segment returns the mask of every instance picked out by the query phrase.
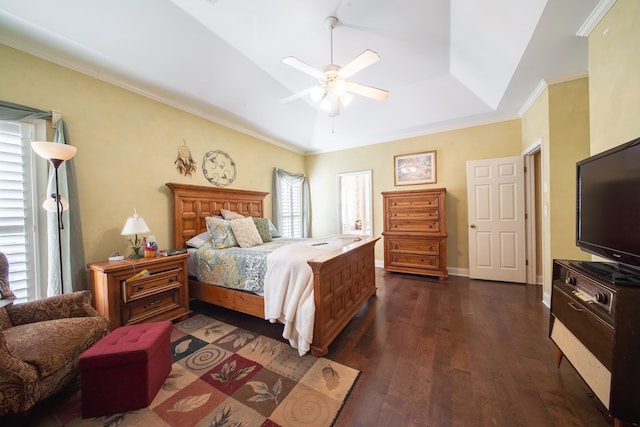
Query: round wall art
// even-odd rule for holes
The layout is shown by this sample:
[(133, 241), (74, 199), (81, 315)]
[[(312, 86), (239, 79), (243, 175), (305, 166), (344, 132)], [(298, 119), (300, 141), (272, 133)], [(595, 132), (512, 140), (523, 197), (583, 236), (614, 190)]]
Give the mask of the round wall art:
[(226, 186), (232, 183), (236, 176), (236, 164), (227, 153), (219, 150), (210, 151), (205, 154), (202, 165), (203, 174), (208, 181), (214, 185), (220, 187)]

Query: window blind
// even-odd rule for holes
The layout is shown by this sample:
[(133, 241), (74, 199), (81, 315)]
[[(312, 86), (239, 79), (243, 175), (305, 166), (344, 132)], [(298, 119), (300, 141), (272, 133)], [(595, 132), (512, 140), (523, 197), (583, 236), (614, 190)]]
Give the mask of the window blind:
[(280, 185), (282, 198), (281, 214), (282, 229), (281, 231), (284, 236), (298, 238), (303, 237), (302, 222), (302, 184), (292, 184), (282, 179)]
[(35, 277), (29, 261), (28, 252), (32, 253), (30, 239), (32, 235), (32, 217), (30, 213), (30, 201), (29, 179), (30, 171), (28, 157), (25, 153), (25, 149), (22, 136), (23, 126), (17, 123), (0, 121), (0, 250), (7, 256), (9, 264), (9, 280), (11, 288), (20, 302), (28, 300), (29, 294), (29, 279)]

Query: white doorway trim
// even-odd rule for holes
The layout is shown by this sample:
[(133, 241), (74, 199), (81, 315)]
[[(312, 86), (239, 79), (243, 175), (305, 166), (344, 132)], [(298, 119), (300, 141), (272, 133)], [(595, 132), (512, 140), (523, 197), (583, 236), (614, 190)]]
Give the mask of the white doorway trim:
[(526, 267), (526, 283), (531, 284), (538, 284), (536, 248), (538, 242), (536, 242), (536, 217), (537, 201), (535, 196), (536, 180), (540, 177), (536, 177), (535, 170), (535, 162), (534, 155), (541, 151), (542, 147), (542, 136), (523, 151), (524, 161), (526, 170), (525, 177), (525, 211), (527, 220), (525, 225), (527, 266)]

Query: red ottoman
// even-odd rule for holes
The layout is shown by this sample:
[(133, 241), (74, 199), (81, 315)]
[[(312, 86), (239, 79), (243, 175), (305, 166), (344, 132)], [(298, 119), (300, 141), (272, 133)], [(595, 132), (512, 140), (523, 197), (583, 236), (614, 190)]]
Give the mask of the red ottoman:
[(170, 343), (172, 324), (169, 320), (161, 322), (148, 323), (119, 327), (103, 338), (80, 356), (79, 365), (81, 380), (82, 410), (83, 418), (102, 416), (147, 407), (152, 401), (170, 373), (172, 365)]

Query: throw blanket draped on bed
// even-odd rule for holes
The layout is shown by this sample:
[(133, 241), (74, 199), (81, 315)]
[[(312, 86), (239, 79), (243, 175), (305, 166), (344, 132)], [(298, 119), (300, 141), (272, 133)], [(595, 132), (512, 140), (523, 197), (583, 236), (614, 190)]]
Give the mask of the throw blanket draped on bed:
[(273, 322), (278, 321), (284, 324), (283, 337), (289, 340), (291, 346), (297, 349), (301, 356), (309, 351), (313, 336), (315, 308), (312, 270), (307, 261), (340, 249), (360, 239), (356, 236), (341, 235), (323, 239), (313, 239), (303, 242), (295, 243), (278, 248), (267, 257), (267, 270), (265, 275), (264, 286), (265, 319)]

